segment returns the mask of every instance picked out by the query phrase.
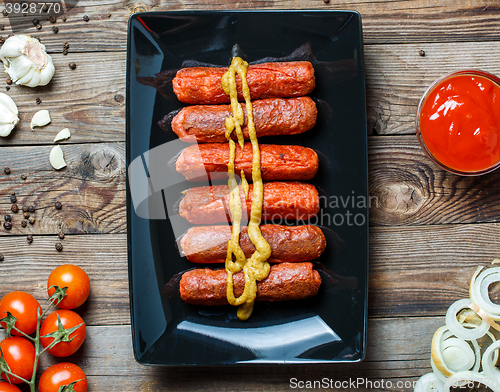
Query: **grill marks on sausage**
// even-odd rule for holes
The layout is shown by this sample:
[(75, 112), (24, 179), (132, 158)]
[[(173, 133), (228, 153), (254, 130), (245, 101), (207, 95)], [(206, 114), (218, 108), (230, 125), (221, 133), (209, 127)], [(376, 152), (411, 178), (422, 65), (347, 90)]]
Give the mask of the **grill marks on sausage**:
[[(261, 159), (261, 173), (264, 181), (287, 180), (307, 180), (312, 179), (318, 170), (319, 162), (316, 152), (312, 149), (300, 146), (266, 145), (261, 143), (260, 147)], [(206, 177), (207, 172), (213, 180), (227, 178), (226, 174), (218, 175), (216, 173), (227, 173), (229, 160), (229, 145), (225, 143), (211, 143), (190, 146), (183, 150), (176, 162), (176, 170), (190, 181), (196, 181)], [(247, 180), (252, 180), (252, 163), (253, 155), (251, 143), (245, 143), (243, 151), (237, 145), (235, 156), (235, 174), (243, 170)]]
[[(301, 262), (313, 260), (320, 257), (326, 246), (325, 237), (321, 229), (313, 225), (287, 226), (269, 224), (259, 226), (263, 236), (270, 245), (272, 250), (271, 257), (267, 260), (272, 263), (289, 262)], [(200, 226), (190, 228), (180, 242), (182, 250), (189, 261), (196, 263), (224, 263), (227, 255), (227, 244), (231, 237), (231, 226)], [(240, 246), (248, 259), (256, 250), (248, 237), (247, 229), (243, 228), (240, 234)]]
[[(315, 125), (317, 117), (317, 110), (315, 102), (309, 97), (287, 98), (289, 99), (277, 98), (266, 99), (253, 101), (253, 115), (257, 137), (280, 135), (291, 135), (298, 134), (308, 131)], [(212, 143), (226, 143), (224, 121), (231, 113), (229, 105), (196, 105), (185, 107), (171, 119), (171, 129), (180, 139), (187, 142)], [(247, 124), (246, 106), (242, 104), (245, 120), (242, 130), (245, 140), (249, 139)], [(158, 123), (165, 132), (168, 128), (169, 114)], [(233, 138), (235, 141), (237, 136), (233, 134)]]
[[(262, 216), (263, 221), (282, 220), (308, 220), (319, 213), (319, 197), (317, 189), (312, 184), (290, 181), (270, 182), (264, 183), (264, 192)], [(193, 224), (209, 224), (230, 222), (229, 203), (229, 189), (227, 185), (214, 185), (216, 186), (195, 187), (188, 190), (179, 204), (179, 214)], [(240, 186), (240, 195), (243, 207), (246, 207), (246, 216), (249, 216), (253, 194), (253, 187), (250, 183), (249, 196), (246, 200), (243, 191)], [(211, 200), (213, 195), (215, 201)]]
[[(310, 62), (304, 61), (296, 61), (294, 62), (279, 62), (250, 65), (247, 72), (247, 79), (252, 100), (277, 97), (296, 97), (310, 94), (315, 86), (314, 68)], [(189, 67), (179, 70), (172, 82), (174, 92), (180, 101), (189, 104), (212, 104), (229, 103), (229, 98), (224, 92), (220, 80), (228, 68)], [(238, 99), (243, 100), (241, 89), (241, 80), (237, 76), (238, 94)]]
[[(316, 295), (321, 284), (321, 277), (310, 262), (302, 263), (284, 263), (272, 265), (268, 277), (257, 283), (257, 301), (278, 301), (304, 299)], [(212, 270), (213, 269), (197, 269), (185, 272), (180, 280), (180, 293), (182, 300), (189, 304), (211, 306), (228, 304), (226, 297), (226, 282), (227, 274), (224, 269)], [(240, 272), (233, 275), (235, 296), (240, 296), (244, 288), (244, 274)]]

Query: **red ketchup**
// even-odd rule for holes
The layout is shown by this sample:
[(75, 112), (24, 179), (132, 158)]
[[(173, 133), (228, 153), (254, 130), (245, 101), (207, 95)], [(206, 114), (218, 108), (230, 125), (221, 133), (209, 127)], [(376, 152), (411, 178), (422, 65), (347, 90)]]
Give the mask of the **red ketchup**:
[(494, 169), (500, 162), (500, 86), (496, 77), (479, 71), (463, 71), (451, 75), (438, 82), (421, 101), (417, 118), (420, 142), (424, 144), (424, 149), (434, 161), (444, 168), (455, 173), (467, 175), (486, 173)]

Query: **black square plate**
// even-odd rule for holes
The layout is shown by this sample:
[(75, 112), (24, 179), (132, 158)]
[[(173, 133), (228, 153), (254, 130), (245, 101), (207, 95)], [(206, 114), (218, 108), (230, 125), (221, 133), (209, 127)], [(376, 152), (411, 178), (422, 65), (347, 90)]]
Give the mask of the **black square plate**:
[[(356, 362), (364, 358), (366, 346), (368, 255), (368, 212), (366, 104), (361, 21), (358, 13), (347, 11), (184, 11), (134, 14), (129, 21), (127, 67), (127, 164), (128, 254), (134, 354), (139, 363), (173, 365), (219, 365), (223, 364)], [(262, 143), (297, 144), (316, 149), (320, 158), (320, 170), (311, 182), (321, 191), (322, 208), (318, 218), (310, 221), (322, 228), (328, 240), (327, 250), (315, 263), (323, 278), (318, 295), (307, 300), (256, 304), (253, 315), (246, 322), (238, 321), (234, 307), (200, 307), (184, 304), (178, 293), (178, 275), (195, 266), (178, 253), (174, 224), (189, 227), (172, 209), (168, 195), (177, 194), (194, 185), (176, 178), (176, 172), (168, 173), (171, 188), (158, 191), (152, 171), (165, 175), (164, 169), (147, 166), (153, 150), (175, 140), (177, 136), (162, 131), (156, 123), (166, 114), (183, 106), (171, 92), (171, 84), (155, 76), (158, 72), (179, 69), (185, 61), (195, 61), (224, 66), (228, 65), (233, 44), (239, 44), (250, 63), (266, 58), (308, 60), (314, 64), (317, 85), (312, 95), (318, 106), (318, 122), (313, 129), (301, 135), (261, 138)], [(164, 156), (165, 163), (181, 150), (176, 150)]]

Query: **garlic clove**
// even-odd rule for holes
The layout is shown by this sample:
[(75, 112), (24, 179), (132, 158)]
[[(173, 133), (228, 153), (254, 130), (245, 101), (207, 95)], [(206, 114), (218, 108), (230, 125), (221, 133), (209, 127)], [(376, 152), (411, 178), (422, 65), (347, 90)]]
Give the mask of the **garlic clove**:
[(36, 70), (34, 69), (27, 68), (26, 73), (20, 78), (17, 81), (18, 84), (24, 84), (22, 85), (29, 83), (34, 77), (36, 73)]
[(19, 121), (18, 114), (18, 110), (16, 105), (14, 101), (7, 95), (3, 93), (0, 93), (0, 136), (5, 137), (9, 135)]
[(17, 83), (19, 79), (25, 76), (32, 68), (29, 60), (24, 57), (18, 57), (11, 59), (8, 72), (7, 72), (13, 81)]
[(49, 62), (45, 68), (41, 70), (40, 75), (40, 81), (39, 86), (44, 86), (48, 84), (52, 78), (55, 72), (55, 67), (53, 63), (51, 58), (49, 58)]
[(16, 35), (18, 36), (13, 36), (7, 39), (4, 43), (0, 49), (0, 57), (4, 62), (3, 58), (13, 58), (18, 56), (22, 54), (21, 52), (24, 45), (29, 36), (25, 35)]
[(65, 128), (59, 132), (56, 136), (54, 140), (54, 142), (57, 142), (65, 139), (69, 139), (71, 137), (71, 133), (69, 129), (67, 128)]
[(13, 128), (13, 126), (9, 124), (1, 124), (0, 127), (0, 135), (1, 137), (5, 137), (9, 136)]
[(60, 145), (56, 145), (58, 146), (53, 147), (50, 153), (49, 158), (50, 163), (54, 169), (59, 170), (65, 167), (66, 167), (66, 163), (64, 159), (64, 155), (62, 149)]
[(0, 93), (0, 107), (3, 106), (11, 112), (17, 116), (18, 114), (18, 110), (17, 106), (10, 96), (4, 93)]
[[(55, 72), (55, 68), (53, 62), (52, 57), (46, 53), (46, 47), (37, 40), (27, 35), (19, 35), (8, 38), (0, 49), (0, 59), (3, 62), (5, 70), (16, 84), (26, 85), (30, 87), (34, 87), (48, 84)], [(30, 75), (32, 70), (33, 76)]]
[(41, 127), (46, 125), (50, 123), (51, 121), (50, 115), (48, 111), (49, 110), (41, 110), (37, 112), (36, 112), (33, 117), (31, 121), (31, 129), (34, 130), (34, 127)]
[(41, 75), (40, 73), (35, 72), (35, 73), (29, 82), (25, 83), (22, 84), (25, 85), (29, 87), (36, 87), (40, 85)]

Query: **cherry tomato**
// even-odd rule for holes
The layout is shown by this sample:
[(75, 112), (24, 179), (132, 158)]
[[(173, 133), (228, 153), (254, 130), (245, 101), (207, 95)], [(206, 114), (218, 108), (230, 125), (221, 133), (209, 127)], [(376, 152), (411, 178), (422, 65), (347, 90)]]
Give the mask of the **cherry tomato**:
[(58, 286), (61, 288), (67, 287), (66, 296), (56, 305), (62, 309), (73, 309), (79, 307), (87, 300), (90, 290), (90, 281), (88, 276), (83, 269), (75, 265), (67, 264), (58, 267), (52, 271), (48, 279), (47, 287), (49, 296), (51, 296), (56, 290), (50, 286)]
[(86, 332), (86, 327), (82, 318), (76, 313), (70, 310), (60, 309), (48, 315), (42, 324), (40, 331), (40, 342), (44, 348), (50, 345), (55, 339), (51, 337), (43, 338), (44, 335), (50, 334), (58, 330), (58, 321), (57, 314), (60, 317), (63, 327), (67, 330), (83, 323), (84, 324), (68, 336), (74, 339), (70, 342), (59, 342), (47, 352), (57, 357), (65, 357), (74, 354), (81, 346), (85, 340)]
[[(35, 359), (35, 348), (29, 340), (23, 337), (12, 336), (5, 339), (0, 342), (0, 349), (2, 350), (3, 356), (9, 367), (12, 373), (26, 380), (30, 380), (32, 376)], [(13, 383), (18, 384), (23, 382), (21, 379), (2, 373), (3, 378), (8, 381), (9, 379)]]
[[(37, 300), (31, 295), (22, 291), (15, 291), (5, 295), (0, 301), (0, 318), (6, 317), (9, 311), (17, 320), (15, 324), (16, 328), (29, 335), (35, 331), (37, 322), (37, 308), (41, 311), (41, 307)], [(18, 331), (12, 330), (12, 335), (23, 336)], [(2, 322), (1, 324), (3, 328), (6, 328), (6, 323)]]
[(21, 392), (21, 390), (17, 387), (14, 385), (10, 384), (7, 382), (0, 382), (0, 392)]
[(85, 374), (80, 367), (72, 363), (63, 362), (53, 365), (46, 370), (45, 370), (41, 376), (39, 382), (39, 392), (58, 392), (60, 386), (67, 385), (75, 381), (80, 380), (74, 386), (75, 392), (87, 392), (87, 379)]

